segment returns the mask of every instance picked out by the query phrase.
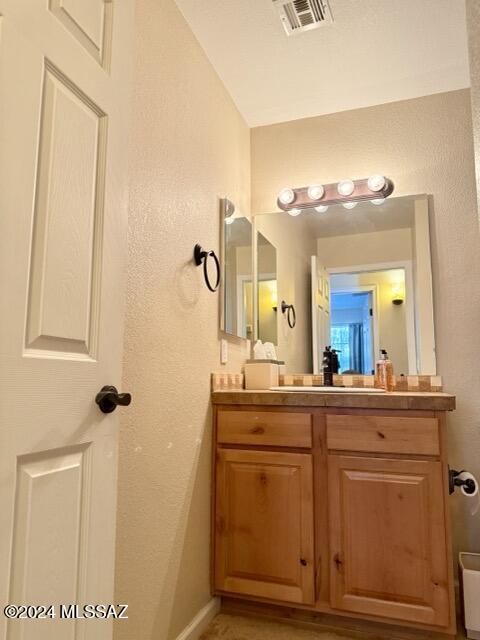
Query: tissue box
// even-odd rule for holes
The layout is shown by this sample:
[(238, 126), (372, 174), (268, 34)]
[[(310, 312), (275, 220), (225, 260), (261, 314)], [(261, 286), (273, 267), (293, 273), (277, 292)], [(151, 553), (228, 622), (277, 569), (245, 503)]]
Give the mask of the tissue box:
[(277, 364), (265, 362), (256, 362), (254, 363), (247, 363), (244, 368), (245, 376), (245, 388), (248, 390), (267, 390), (274, 386), (278, 386), (279, 382), (279, 365)]

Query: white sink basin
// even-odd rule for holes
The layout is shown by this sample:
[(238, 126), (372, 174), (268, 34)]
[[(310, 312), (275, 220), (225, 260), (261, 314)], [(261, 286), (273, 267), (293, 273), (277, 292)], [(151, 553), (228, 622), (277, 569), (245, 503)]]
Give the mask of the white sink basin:
[(351, 387), (334, 387), (312, 386), (276, 386), (269, 389), (272, 391), (284, 391), (325, 393), (376, 393), (381, 393), (385, 392), (384, 389)]

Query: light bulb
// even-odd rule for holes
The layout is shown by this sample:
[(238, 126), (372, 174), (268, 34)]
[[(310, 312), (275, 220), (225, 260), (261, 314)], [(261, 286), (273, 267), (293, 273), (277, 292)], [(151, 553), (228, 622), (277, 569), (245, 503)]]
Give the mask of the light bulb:
[(324, 187), (321, 185), (313, 185), (308, 187), (308, 191), (307, 191), (309, 199), (312, 200), (318, 200), (322, 198), (324, 194)]
[(354, 201), (356, 202), (347, 202), (343, 203), (343, 207), (350, 210), (357, 206), (358, 202)]
[(392, 303), (395, 305), (400, 305), (404, 302), (405, 298), (405, 288), (403, 283), (394, 283), (391, 287), (391, 291)]
[(344, 180), (340, 182), (339, 182), (337, 186), (337, 191), (340, 195), (344, 196), (348, 196), (352, 194), (354, 190), (355, 186), (352, 180)]
[(381, 205), (385, 202), (385, 198), (378, 198), (376, 199), (372, 199), (371, 202), (375, 205)]
[(286, 205), (291, 204), (295, 199), (295, 192), (290, 188), (285, 188), (280, 191), (280, 192), (278, 196), (279, 201), (283, 204)]
[(376, 174), (369, 177), (367, 183), (369, 190), (375, 192), (381, 191), (386, 185), (386, 180), (384, 176), (379, 174)]
[(319, 213), (325, 213), (328, 209), (329, 208), (328, 205), (321, 205), (316, 207), (315, 206), (315, 211), (317, 211)]
[(302, 210), (299, 208), (292, 208), (294, 209), (290, 209), (286, 212), (290, 215), (294, 217), (299, 215), (300, 214)]
[(224, 202), (224, 212), (225, 218), (230, 218), (228, 217), (234, 216), (233, 215), (235, 211), (235, 207), (233, 203), (225, 197)]

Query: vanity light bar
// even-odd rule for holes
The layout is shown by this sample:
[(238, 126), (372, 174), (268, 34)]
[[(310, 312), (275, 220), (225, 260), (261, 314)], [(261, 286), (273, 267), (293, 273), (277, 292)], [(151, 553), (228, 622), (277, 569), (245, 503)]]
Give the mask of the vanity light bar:
[(314, 207), (363, 201), (382, 201), (393, 193), (394, 185), (390, 179), (380, 175), (374, 175), (367, 179), (355, 180), (344, 180), (340, 182), (326, 185), (316, 185), (298, 188), (285, 188), (278, 194), (277, 205), (281, 210), (289, 212), (293, 210), (296, 216), (301, 210)]

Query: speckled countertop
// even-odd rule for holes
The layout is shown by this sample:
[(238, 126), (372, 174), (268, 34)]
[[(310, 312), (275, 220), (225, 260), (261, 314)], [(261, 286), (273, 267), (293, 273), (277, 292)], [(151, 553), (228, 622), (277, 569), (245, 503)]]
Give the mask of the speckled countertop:
[(359, 393), (334, 393), (311, 391), (306, 387), (304, 391), (280, 391), (230, 390), (212, 392), (212, 402), (216, 405), (253, 405), (311, 407), (378, 409), (420, 410), (437, 411), (451, 411), (455, 409), (455, 396), (439, 392), (395, 392), (383, 393), (379, 392)]

